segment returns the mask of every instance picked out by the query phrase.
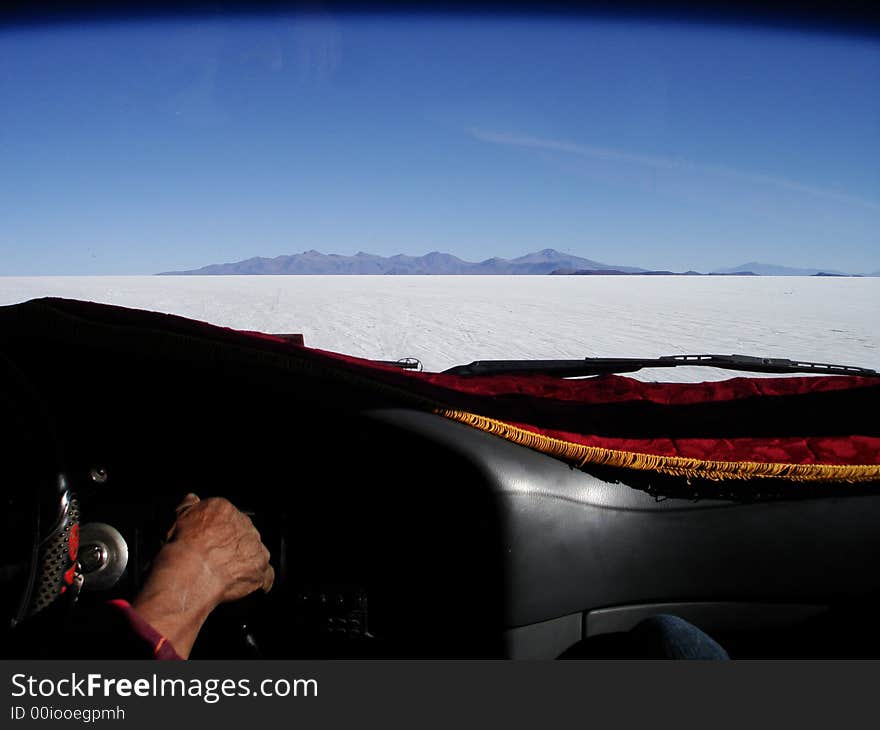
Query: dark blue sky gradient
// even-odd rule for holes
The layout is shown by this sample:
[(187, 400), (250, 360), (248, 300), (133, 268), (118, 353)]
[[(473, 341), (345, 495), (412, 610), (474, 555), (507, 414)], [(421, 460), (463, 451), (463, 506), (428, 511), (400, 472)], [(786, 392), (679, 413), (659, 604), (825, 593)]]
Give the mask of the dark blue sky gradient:
[(137, 274), (316, 249), (336, 253), (420, 254), (441, 249), (474, 261), (552, 247), (608, 263), (660, 268), (707, 270), (753, 260), (861, 272), (880, 270), (880, 43), (848, 37), (740, 28), (579, 20), (430, 17), (308, 17), (130, 22), (0, 31), (0, 274)]

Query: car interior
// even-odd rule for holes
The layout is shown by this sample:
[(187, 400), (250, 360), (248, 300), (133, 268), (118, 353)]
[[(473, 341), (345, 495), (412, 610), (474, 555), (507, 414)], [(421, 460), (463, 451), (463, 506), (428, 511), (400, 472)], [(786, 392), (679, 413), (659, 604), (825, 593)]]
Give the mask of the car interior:
[(617, 469), (577, 469), (559, 460), (341, 381), (317, 370), (308, 376), (289, 372), (273, 344), (230, 330), (203, 331), (179, 318), (121, 320), (124, 310), (56, 302), (3, 308), (0, 347), (6, 366), (2, 390), (10, 477), (4, 514), (6, 602), (20, 596), (34, 498), (58, 507), (52, 481), (62, 472), (78, 500), (83, 586), (74, 610), (137, 594), (184, 493), (226, 497), (252, 517), (271, 553), (277, 581), (272, 591), (221, 607), (211, 616), (193, 651), (192, 658), (482, 658), (555, 659), (600, 637), (628, 630), (648, 615), (673, 614), (692, 622), (723, 644), (733, 657), (849, 657), (878, 656), (876, 611), (880, 582), (872, 557), (880, 552), (878, 483), (773, 489), (767, 482), (701, 497), (679, 479)]

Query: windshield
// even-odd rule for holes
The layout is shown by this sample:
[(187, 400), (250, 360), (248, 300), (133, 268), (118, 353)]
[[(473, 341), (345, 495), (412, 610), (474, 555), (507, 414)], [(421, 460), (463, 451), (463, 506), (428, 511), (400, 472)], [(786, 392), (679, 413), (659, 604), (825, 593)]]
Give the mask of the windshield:
[[(851, 364), (880, 370), (880, 45), (875, 38), (759, 27), (609, 18), (314, 13), (82, 22), (0, 29), (0, 305), (57, 295), (161, 311), (249, 330), (304, 333), (306, 345), (376, 359), (419, 358), (430, 371), (491, 358), (653, 357), (678, 353), (734, 353)], [(724, 379), (738, 374), (698, 367), (632, 374), (641, 379)]]

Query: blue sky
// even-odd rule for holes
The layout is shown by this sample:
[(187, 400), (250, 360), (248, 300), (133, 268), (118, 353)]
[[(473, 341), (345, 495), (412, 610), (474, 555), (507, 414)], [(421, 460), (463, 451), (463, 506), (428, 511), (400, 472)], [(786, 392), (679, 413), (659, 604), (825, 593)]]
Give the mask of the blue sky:
[(299, 16), (134, 22), (0, 30), (0, 275), (138, 274), (303, 251), (418, 255), (439, 249), (471, 260), (514, 256), (549, 247), (608, 263), (658, 268), (707, 270), (752, 261), (863, 272), (880, 270), (880, 42), (841, 35), (588, 19)]

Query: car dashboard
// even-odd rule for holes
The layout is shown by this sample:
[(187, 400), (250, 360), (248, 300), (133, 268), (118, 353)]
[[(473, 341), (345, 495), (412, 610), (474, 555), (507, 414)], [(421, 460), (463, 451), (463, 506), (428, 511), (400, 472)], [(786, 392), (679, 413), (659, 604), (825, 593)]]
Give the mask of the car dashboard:
[[(354, 446), (340, 459), (315, 432), (285, 457), (271, 459), (216, 443), (225, 459), (193, 464), (139, 460), (106, 466), (106, 482), (83, 489), (82, 519), (115, 526), (128, 543), (129, 563), (120, 581), (106, 590), (85, 590), (81, 602), (135, 596), (185, 491), (226, 497), (250, 515), (271, 553), (277, 579), (273, 590), (220, 608), (207, 624), (193, 657), (499, 657), (552, 659), (589, 637), (626, 630), (655, 613), (675, 613), (757, 656), (775, 646), (767, 637), (795, 635), (800, 627), (826, 626), (839, 612), (858, 617), (874, 604), (880, 583), (867, 558), (876, 552), (880, 497), (872, 493), (763, 501), (661, 499), (625, 483), (571, 469), (568, 465), (434, 415), (412, 410), (379, 408), (359, 414)], [(113, 464), (113, 454), (95, 454), (90, 463)], [(859, 648), (836, 646), (845, 653)]]
[[(879, 656), (874, 627), (880, 579), (872, 560), (880, 551), (880, 492), (871, 484), (762, 494), (743, 489), (724, 498), (670, 497), (660, 476), (623, 470), (584, 470), (425, 410), (391, 405), (381, 394), (347, 390), (320, 375), (305, 379), (252, 358), (244, 364), (224, 357), (229, 348), (196, 342), (174, 350), (162, 332), (141, 334), (136, 348), (120, 335), (111, 341), (71, 334), (48, 351), (45, 338), (8, 337), (3, 350), (25, 374), (51, 414), (69, 480), (79, 495), (82, 526), (109, 525), (124, 539), (128, 559), (117, 580), (107, 585), (86, 575), (78, 611), (111, 598), (135, 598), (185, 493), (226, 498), (251, 516), (271, 554), (277, 582), (271, 592), (220, 607), (210, 618), (193, 650), (193, 657), (333, 658), (338, 657), (493, 657), (553, 659), (596, 636), (625, 631), (647, 616), (669, 612), (689, 619), (743, 656)], [(84, 556), (95, 555), (101, 573), (100, 547), (83, 542)], [(21, 454), (20, 462), (37, 463), (45, 454)], [(7, 509), (7, 529), (20, 517)]]

